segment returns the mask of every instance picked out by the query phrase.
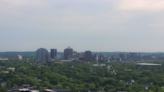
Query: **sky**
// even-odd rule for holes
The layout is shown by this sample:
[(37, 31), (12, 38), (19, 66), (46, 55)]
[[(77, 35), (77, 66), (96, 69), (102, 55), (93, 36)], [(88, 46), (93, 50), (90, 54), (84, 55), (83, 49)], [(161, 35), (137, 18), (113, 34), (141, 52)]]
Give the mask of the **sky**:
[(35, 51), (39, 48), (45, 48), (50, 51), (51, 48), (55, 48), (59, 51), (62, 51), (69, 46), (73, 48), (75, 52), (76, 51), (81, 52), (88, 50), (95, 52), (112, 52), (116, 51), (127, 52), (164, 52), (164, 14), (164, 0), (0, 0), (0, 52), (7, 51)]

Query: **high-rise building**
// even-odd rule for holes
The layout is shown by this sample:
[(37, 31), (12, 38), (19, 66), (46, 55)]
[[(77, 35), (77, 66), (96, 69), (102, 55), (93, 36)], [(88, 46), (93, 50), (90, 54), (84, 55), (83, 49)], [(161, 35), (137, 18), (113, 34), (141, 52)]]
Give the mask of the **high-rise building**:
[(103, 54), (99, 54), (98, 59), (99, 63), (106, 63), (106, 60), (104, 55)]
[(69, 56), (69, 59), (74, 60), (78, 60), (79, 59), (78, 56), (79, 56), (77, 52), (75, 50), (74, 52), (73, 50), (72, 55)]
[(91, 51), (85, 51), (84, 57), (84, 61), (87, 62), (92, 62), (92, 55)]
[(73, 52), (73, 49), (69, 47), (65, 49), (64, 52), (64, 58), (65, 60), (69, 60), (70, 59), (69, 56), (71, 56)]
[(115, 54), (114, 56), (113, 54), (111, 57), (112, 60), (115, 60), (116, 58)]
[(17, 59), (22, 60), (22, 56), (20, 54), (19, 56), (18, 54)]
[(50, 59), (49, 54), (46, 54), (45, 57), (45, 61), (50, 61)]
[(55, 58), (57, 54), (57, 49), (51, 49), (51, 58), (54, 59), (55, 59)]
[(119, 56), (123, 61), (125, 58), (125, 57), (124, 53), (119, 53), (118, 57)]
[(46, 61), (47, 57), (46, 57), (48, 54), (48, 50), (47, 50), (43, 48), (39, 48), (36, 52), (36, 61)]
[(84, 62), (84, 53), (79, 53), (79, 60), (83, 60)]

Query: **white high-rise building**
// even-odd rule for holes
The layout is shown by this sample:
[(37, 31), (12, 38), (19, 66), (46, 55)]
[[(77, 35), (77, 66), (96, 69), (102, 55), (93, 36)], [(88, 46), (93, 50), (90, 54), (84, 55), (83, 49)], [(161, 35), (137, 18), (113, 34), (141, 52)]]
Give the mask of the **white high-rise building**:
[(48, 50), (44, 49), (45, 48), (41, 48), (37, 50), (36, 53), (36, 61), (47, 61), (48, 59), (49, 54), (48, 56)]
[(18, 54), (17, 59), (22, 60), (22, 56), (20, 54), (19, 56)]

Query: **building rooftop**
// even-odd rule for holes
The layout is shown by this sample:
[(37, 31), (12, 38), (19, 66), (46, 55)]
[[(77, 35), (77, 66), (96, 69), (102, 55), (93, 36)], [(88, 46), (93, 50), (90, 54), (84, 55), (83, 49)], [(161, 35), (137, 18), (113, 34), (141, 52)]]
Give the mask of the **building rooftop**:
[(20, 91), (29, 91), (29, 89), (25, 88), (21, 89), (18, 90)]
[(7, 69), (16, 69), (14, 67), (10, 67)]
[(31, 90), (31, 92), (40, 92), (37, 90)]
[(52, 90), (48, 89), (44, 89), (44, 91), (51, 92), (55, 92)]
[(55, 91), (73, 91), (70, 89), (55, 89)]
[(8, 60), (10, 59), (6, 58), (2, 57), (4, 58), (0, 58), (0, 60), (5, 60), (3, 61)]
[(73, 62), (70, 60), (61, 60), (61, 62)]
[(160, 65), (162, 64), (158, 64), (150, 63), (138, 63), (135, 65)]

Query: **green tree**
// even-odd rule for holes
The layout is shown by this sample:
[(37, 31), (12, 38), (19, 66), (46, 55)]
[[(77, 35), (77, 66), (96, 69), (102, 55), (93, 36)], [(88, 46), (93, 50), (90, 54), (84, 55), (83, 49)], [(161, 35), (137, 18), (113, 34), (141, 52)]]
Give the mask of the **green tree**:
[(147, 80), (147, 79), (148, 78), (144, 77), (142, 78), (137, 82), (140, 84), (146, 84)]
[(49, 88), (53, 86), (47, 81), (44, 81), (42, 85), (45, 87), (48, 87)]
[(9, 88), (13, 87), (12, 86), (11, 87), (12, 83), (11, 81), (7, 81), (7, 87)]
[(50, 80), (46, 77), (45, 77), (41, 79), (43, 80), (41, 81), (46, 81), (50, 82)]
[(89, 84), (89, 89), (91, 89), (95, 88), (96, 85), (94, 83), (90, 83), (92, 84)]
[(155, 92), (156, 90), (155, 86), (154, 85), (150, 85), (148, 88), (150, 91), (154, 91)]
[(60, 84), (57, 84), (55, 88), (58, 89), (62, 89), (64, 87)]
[(5, 87), (0, 87), (0, 92), (8, 92), (7, 88)]

